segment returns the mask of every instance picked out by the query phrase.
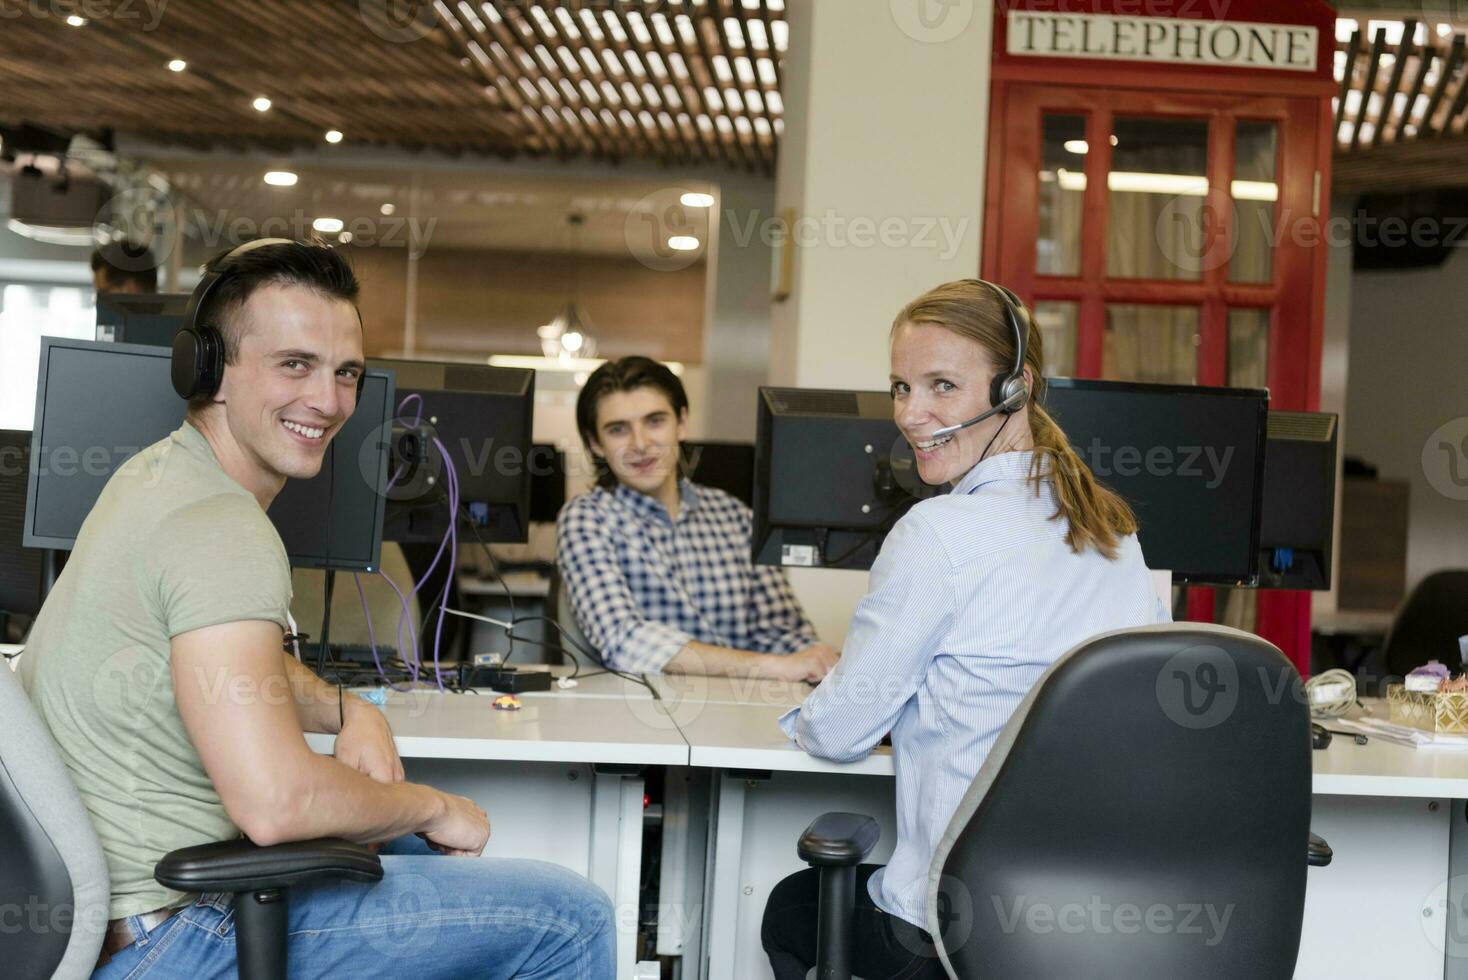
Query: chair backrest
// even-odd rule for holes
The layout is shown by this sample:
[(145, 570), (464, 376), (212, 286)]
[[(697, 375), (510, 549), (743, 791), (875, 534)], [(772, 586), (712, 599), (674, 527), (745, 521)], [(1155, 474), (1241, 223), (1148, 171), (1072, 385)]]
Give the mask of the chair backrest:
[(6, 937), (0, 974), (18, 977), (49, 977), (60, 980), (89, 977), (97, 961), (108, 917), (109, 889), (106, 865), (94, 828), (45, 725), (35, 711), (15, 674), (0, 664), (0, 718), (5, 720), (0, 742), (0, 910), (11, 909), (10, 924), (20, 923), (20, 934)]
[(962, 802), (934, 856), (929, 885), (929, 927), (954, 978), (1102, 977), (1290, 978), (1302, 925), (1311, 798), (1310, 722), (1295, 669), (1274, 646), (1248, 633), (1204, 624), (1169, 624), (1102, 634), (1074, 648), (1048, 670), (1015, 712)]
[(1401, 676), (1434, 659), (1456, 668), (1460, 655), (1457, 638), (1468, 634), (1468, 568), (1432, 572), (1417, 584), (1396, 614), (1386, 640), (1384, 657), (1388, 675)]

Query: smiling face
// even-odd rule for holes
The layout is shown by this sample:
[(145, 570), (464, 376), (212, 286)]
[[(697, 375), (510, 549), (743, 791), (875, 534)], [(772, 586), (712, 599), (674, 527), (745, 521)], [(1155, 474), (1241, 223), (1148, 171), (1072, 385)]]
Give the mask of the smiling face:
[[(978, 462), (1007, 416), (999, 414), (937, 441), (930, 437), (935, 430), (973, 418), (991, 407), (989, 392), (995, 369), (985, 348), (977, 342), (939, 325), (910, 323), (901, 325), (894, 334), (891, 349), (891, 389), (896, 423), (914, 450), (920, 477), (929, 486), (956, 482)], [(1005, 429), (1027, 432), (1027, 419), (1014, 419)]]
[(357, 380), (364, 367), (361, 326), (351, 304), (300, 286), (265, 285), (255, 290), (235, 315), (245, 325), (233, 361), (227, 365), (215, 402), (222, 402), (224, 419), (241, 463), (251, 471), (241, 483), (278, 486), (286, 479), (309, 479), (319, 473), (327, 445), (355, 410)]
[(679, 443), (687, 436), (687, 413), (677, 414), (668, 395), (654, 386), (641, 386), (628, 391), (614, 391), (601, 396), (596, 407), (596, 430), (590, 445), (591, 451), (604, 460), (617, 480), (635, 490), (653, 496), (660, 496), (678, 480)]

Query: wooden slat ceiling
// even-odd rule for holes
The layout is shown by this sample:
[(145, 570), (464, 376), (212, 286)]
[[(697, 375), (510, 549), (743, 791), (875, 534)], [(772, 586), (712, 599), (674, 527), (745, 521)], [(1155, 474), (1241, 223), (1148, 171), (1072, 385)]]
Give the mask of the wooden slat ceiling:
[[(327, 130), (341, 130), (345, 143), (566, 159), (578, 157), (614, 162), (640, 157), (669, 165), (715, 164), (772, 175), (783, 110), (779, 89), (787, 34), (783, 0), (374, 0), (146, 0), (96, 5), (116, 13), (69, 27), (70, 4), (0, 0), (0, 124), (32, 123), (67, 130), (124, 132), (152, 140), (203, 147), (288, 149), (321, 143)], [(268, 113), (251, 108), (260, 95), (273, 101)], [(172, 58), (188, 62), (183, 72), (168, 70)]]
[(1468, 185), (1468, 50), (1467, 25), (1412, 18), (1385, 19), (1379, 14), (1358, 19), (1344, 17), (1337, 22), (1336, 74), (1341, 91), (1333, 101), (1335, 146), (1332, 187), (1339, 192)]

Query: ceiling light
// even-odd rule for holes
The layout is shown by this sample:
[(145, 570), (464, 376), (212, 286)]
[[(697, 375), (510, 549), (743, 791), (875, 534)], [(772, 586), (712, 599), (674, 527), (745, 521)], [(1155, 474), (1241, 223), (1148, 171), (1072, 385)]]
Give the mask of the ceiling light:
[(585, 339), (584, 335), (577, 331), (570, 331), (560, 336), (560, 342), (566, 351), (574, 355), (580, 351), (584, 345)]
[(684, 206), (698, 208), (712, 208), (716, 202), (714, 197), (710, 194), (694, 192), (689, 192), (682, 195), (681, 202)]
[(296, 185), (299, 177), (294, 172), (284, 171), (270, 171), (265, 174), (263, 179), (268, 184), (274, 186), (288, 187)]
[(66, 18), (66, 22), (70, 27), (79, 28), (84, 26), (88, 23), (87, 19), (81, 16), (73, 14)]
[(178, 72), (183, 72), (187, 67), (187, 62), (182, 59), (176, 59), (171, 60), (168, 64), (169, 71)]
[(1080, 139), (1064, 140), (1063, 147), (1068, 153), (1083, 155), (1087, 153), (1089, 148), (1086, 140)]
[(326, 132), (324, 137), (326, 142), (333, 144), (340, 143), (343, 139), (343, 132), (334, 129)]
[(384, 216), (390, 216), (394, 214), (395, 210), (395, 205), (391, 203), (383, 203), (380, 208), (380, 213)]
[(350, 244), (354, 237), (352, 233), (348, 231), (343, 231), (339, 233), (338, 239), (341, 244)]
[(700, 242), (696, 237), (690, 236), (673, 236), (668, 241), (668, 246), (675, 251), (696, 251), (700, 246)]
[(266, 112), (271, 108), (272, 104), (270, 99), (264, 96), (255, 98), (252, 104), (255, 109), (260, 112)]
[(315, 231), (326, 234), (333, 234), (341, 232), (344, 226), (342, 219), (329, 217), (319, 217), (314, 220), (312, 226)]

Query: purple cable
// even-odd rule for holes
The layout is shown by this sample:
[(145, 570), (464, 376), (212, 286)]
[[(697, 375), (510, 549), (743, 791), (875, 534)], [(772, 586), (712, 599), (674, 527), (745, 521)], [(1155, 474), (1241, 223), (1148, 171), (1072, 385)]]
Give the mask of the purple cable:
[(353, 572), (353, 578), (361, 603), (368, 632), (369, 642), (378, 675), (389, 688), (395, 691), (402, 691), (411, 690), (411, 684), (404, 688), (397, 687), (387, 676), (378, 657), (377, 643), (371, 615), (359, 574)]
[(421, 669), (421, 660), (418, 654), (415, 628), (410, 615), (410, 606), (408, 598), (390, 577), (384, 572), (379, 570), (378, 574), (384, 579), (399, 597), (402, 609), (399, 619), (398, 631), (399, 649), (403, 650), (403, 628), (406, 621), (408, 627), (410, 640), (409, 651), (412, 658), (405, 658), (413, 669), (413, 674), (415, 681)]

